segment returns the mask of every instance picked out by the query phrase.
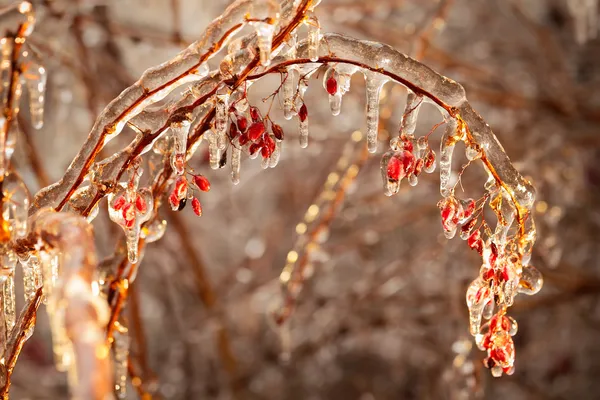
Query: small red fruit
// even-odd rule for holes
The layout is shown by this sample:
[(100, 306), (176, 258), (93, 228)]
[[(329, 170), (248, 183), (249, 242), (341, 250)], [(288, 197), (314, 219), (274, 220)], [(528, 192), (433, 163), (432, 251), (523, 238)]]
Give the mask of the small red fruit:
[(248, 136), (244, 133), (242, 133), (239, 137), (239, 144), (240, 146), (244, 146), (249, 140)]
[(202, 216), (202, 207), (200, 202), (197, 198), (193, 198), (192, 202), (192, 206), (194, 213), (198, 216)]
[(245, 116), (239, 116), (237, 119), (237, 125), (239, 129), (241, 132), (245, 132), (248, 127), (248, 122)]
[(327, 92), (331, 95), (335, 95), (337, 91), (338, 87), (337, 81), (336, 80), (333, 75), (326, 81), (326, 88)]
[(272, 123), (271, 126), (273, 134), (277, 140), (283, 140), (284, 136), (284, 133), (282, 129), (278, 124)]
[(147, 204), (145, 200), (142, 196), (138, 195), (136, 198), (135, 205), (135, 207), (139, 213), (145, 213), (147, 210)]
[(388, 161), (387, 168), (387, 176), (389, 180), (396, 182), (400, 180), (402, 178), (400, 177), (401, 165), (400, 161), (396, 156), (392, 156)]
[(202, 175), (196, 175), (192, 178), (194, 183), (201, 191), (208, 192), (211, 188), (209, 180), (204, 176)]
[(256, 107), (252, 106), (249, 111), (253, 122), (255, 122), (262, 118), (261, 117), (259, 109)]
[(251, 155), (254, 155), (261, 147), (261, 145), (257, 143), (254, 143), (250, 145), (249, 151)]
[(121, 194), (113, 203), (113, 209), (118, 210), (119, 210), (125, 205), (126, 201), (125, 197), (122, 195)]
[(305, 104), (302, 104), (302, 105), (298, 113), (299, 118), (301, 122), (302, 122), (306, 121), (308, 114), (307, 108)]
[(265, 131), (265, 124), (261, 121), (260, 121), (253, 123), (248, 129), (248, 138), (252, 141), (257, 140)]

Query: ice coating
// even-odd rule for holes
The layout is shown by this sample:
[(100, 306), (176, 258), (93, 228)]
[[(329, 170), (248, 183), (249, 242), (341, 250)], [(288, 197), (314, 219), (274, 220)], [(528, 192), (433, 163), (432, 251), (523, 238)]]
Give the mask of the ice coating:
[(308, 40), (308, 58), (312, 61), (317, 61), (319, 57), (319, 49), (321, 37), (320, 32), (320, 25), (318, 20), (312, 12), (307, 18), (305, 23), (308, 29), (307, 42)]
[(227, 45), (228, 40), (243, 27), (247, 17), (252, 11), (253, 0), (238, 0), (229, 6), (222, 15), (214, 20), (205, 31), (201, 39), (192, 44), (186, 49), (170, 60), (145, 72), (135, 84), (126, 89), (104, 109), (96, 121), (81, 150), (74, 159), (63, 177), (60, 181), (42, 190), (36, 195), (31, 213), (42, 207), (51, 205), (58, 210), (64, 203), (64, 199), (68, 192), (70, 187), (76, 186), (82, 178), (80, 174), (87, 160), (92, 159), (98, 151), (106, 142), (107, 137), (114, 137), (122, 128), (127, 121), (143, 110), (142, 104), (146, 106), (163, 98), (174, 89), (185, 83), (200, 79), (206, 71), (205, 62), (216, 54), (218, 50)]
[(42, 267), (40, 259), (37, 254), (30, 254), (20, 260), (20, 264), (23, 271), (24, 293), (24, 297), (26, 302), (32, 301), (34, 298), (37, 290), (43, 286)]
[(191, 124), (189, 120), (183, 120), (171, 124), (170, 129), (172, 134), (173, 146), (171, 157), (171, 165), (173, 169), (178, 175), (182, 175), (184, 173), (185, 165), (185, 160), (187, 148), (187, 141), (189, 129)]
[(40, 58), (36, 51), (28, 44), (21, 55), (22, 75), (29, 93), (29, 109), (32, 126), (36, 129), (40, 129), (43, 125), (45, 96), (47, 76), (47, 71), (42, 65)]
[(423, 100), (422, 96), (417, 95), (413, 92), (409, 90), (408, 92), (405, 109), (402, 118), (400, 125), (400, 133), (410, 137), (414, 136), (417, 121), (420, 108)]

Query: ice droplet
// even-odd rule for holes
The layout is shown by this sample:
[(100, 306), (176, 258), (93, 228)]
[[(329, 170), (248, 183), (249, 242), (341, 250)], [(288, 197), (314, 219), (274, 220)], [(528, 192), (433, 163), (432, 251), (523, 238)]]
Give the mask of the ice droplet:
[(214, 126), (215, 127), (214, 132), (217, 137), (217, 145), (220, 150), (224, 150), (226, 147), (228, 142), (227, 133), (228, 102), (229, 95), (228, 94), (216, 95), (216, 110)]
[(295, 91), (298, 72), (297, 69), (291, 66), (286, 69), (287, 74), (284, 76), (284, 80), (282, 84), (283, 105), (284, 117), (285, 119), (289, 120), (296, 114), (294, 101), (295, 97)]
[(543, 285), (543, 277), (541, 273), (534, 267), (530, 265), (526, 265), (522, 267), (522, 274), (517, 291), (520, 293), (531, 295), (538, 293), (541, 289)]
[(239, 144), (232, 146), (231, 171), (231, 175), (232, 183), (236, 185), (240, 182), (241, 158), (241, 148)]

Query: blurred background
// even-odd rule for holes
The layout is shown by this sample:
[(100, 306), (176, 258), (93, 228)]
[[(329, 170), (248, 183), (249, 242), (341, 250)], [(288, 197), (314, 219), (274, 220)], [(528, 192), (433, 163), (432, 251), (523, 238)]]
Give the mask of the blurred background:
[[(398, 196), (384, 197), (378, 161), (403, 114), (406, 92), (401, 86), (386, 85), (381, 103), (380, 152), (366, 160), (362, 158), (364, 143), (352, 144), (352, 133), (365, 129), (363, 78), (356, 74), (338, 117), (332, 117), (320, 79), (309, 81), (310, 142), (308, 149), (298, 147), (296, 120), (286, 121), (278, 110), (271, 115), (285, 130), (284, 153), (277, 168), (262, 171), (259, 160), (243, 159), (241, 184), (231, 184), (228, 167), (213, 172), (208, 165), (204, 144), (189, 165), (209, 177), (213, 190), (201, 196), (205, 214), (199, 219), (188, 208), (176, 214), (165, 207), (161, 214), (170, 224), (163, 239), (148, 246), (125, 311), (132, 338), (131, 366), (146, 391), (156, 398), (173, 399), (376, 400), (380, 399), (600, 399), (600, 212), (600, 42), (596, 37), (596, 0), (325, 0), (315, 9), (324, 30), (389, 44), (464, 85), (471, 104), (489, 123), (516, 167), (535, 184), (538, 192), (535, 215), (539, 233), (532, 262), (544, 274), (545, 286), (535, 297), (518, 296), (509, 314), (518, 320), (516, 373), (499, 379), (492, 378), (469, 334), (465, 290), (478, 273), (480, 259), (458, 238), (445, 240), (439, 221), (439, 174), (424, 174), (415, 188), (404, 183)], [(30, 42), (39, 47), (49, 73), (46, 123), (40, 132), (23, 123), (24, 137), (13, 160), (33, 191), (59, 179), (86, 137), (96, 115), (145, 70), (172, 57), (198, 37), (210, 21), (223, 11), (230, 2), (213, 0), (46, 0), (36, 2), (39, 20)], [(346, 150), (346, 159), (362, 165), (327, 227), (294, 314), (284, 335), (269, 322), (268, 312), (279, 296), (279, 274), (302, 229), (297, 227)], [(14, 399), (66, 399), (66, 376), (54, 369), (47, 318), (42, 310), (34, 336), (25, 345), (13, 377), (11, 394)], [(102, 257), (111, 257), (122, 232), (108, 221), (105, 201), (94, 224)], [(482, 189), (481, 166), (473, 164), (463, 178), (465, 197), (480, 197)], [(250, 96), (263, 111), (269, 106), (260, 100), (278, 88), (278, 76), (253, 85)], [(422, 109), (416, 135), (426, 134), (442, 117), (432, 106)], [(108, 147), (106, 155), (130, 142), (135, 133), (127, 129)], [(440, 130), (431, 135), (432, 148), (439, 148)], [(127, 398), (140, 398), (131, 386)], [(457, 156), (456, 171), (466, 159)]]

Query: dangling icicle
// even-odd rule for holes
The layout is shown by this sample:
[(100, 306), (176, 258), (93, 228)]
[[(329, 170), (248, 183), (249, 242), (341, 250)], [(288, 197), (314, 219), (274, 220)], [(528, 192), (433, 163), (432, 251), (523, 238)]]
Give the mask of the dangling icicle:
[(3, 315), (1, 319), (4, 321), (5, 326), (0, 327), (0, 329), (5, 329), (7, 336), (11, 332), (16, 322), (16, 311), (15, 288), (14, 280), (15, 276), (16, 256), (12, 251), (8, 251), (1, 256), (2, 260), (2, 263), (0, 275), (0, 282), (2, 285), (2, 309), (1, 311)]
[(413, 139), (417, 121), (419, 111), (422, 104), (423, 100), (422, 96), (417, 95), (413, 92), (409, 90), (408, 92), (404, 114), (403, 114), (400, 125), (400, 134), (411, 140)]
[(204, 135), (207, 139), (209, 147), (209, 164), (212, 169), (220, 169), (221, 151), (219, 147), (217, 134), (210, 130), (204, 133)]
[(271, 59), (271, 53), (272, 41), (275, 30), (275, 26), (267, 22), (258, 21), (249, 23), (255, 28), (258, 40), (258, 45), (260, 56), (260, 62), (262, 66), (266, 66), (270, 65)]
[(187, 149), (187, 139), (191, 123), (187, 120), (184, 120), (171, 124), (170, 128), (173, 139), (173, 148), (171, 158), (171, 165), (174, 171), (179, 175), (183, 175), (185, 168), (185, 157)]
[(450, 184), (452, 164), (452, 156), (455, 144), (459, 140), (463, 133), (459, 131), (459, 127), (457, 122), (454, 118), (448, 117), (446, 121), (446, 129), (444, 135), (442, 136), (441, 143), (439, 166), (440, 172), (440, 192), (442, 196), (447, 197), (451, 195), (453, 191), (453, 189)]
[(225, 150), (228, 142), (227, 131), (228, 105), (229, 94), (223, 94), (221, 95), (217, 95), (216, 100), (216, 110), (214, 126), (215, 127), (214, 132), (216, 136), (217, 140), (217, 147), (221, 150)]
[(321, 38), (320, 29), (320, 25), (318, 20), (316, 16), (312, 12), (308, 14), (305, 23), (308, 29), (308, 58), (312, 61), (317, 61), (319, 57), (319, 46)]
[(41, 64), (39, 57), (29, 44), (26, 50), (22, 52), (23, 61), (22, 63), (23, 75), (29, 94), (29, 108), (32, 126), (36, 129), (42, 128), (43, 124), (45, 95), (47, 76), (47, 71)]
[(241, 158), (241, 148), (238, 143), (236, 146), (232, 146), (231, 167), (231, 175), (232, 183), (236, 185), (240, 182)]
[(366, 134), (368, 151), (374, 154), (377, 150), (377, 141), (379, 117), (379, 102), (381, 90), (388, 79), (380, 74), (366, 70), (363, 71), (366, 82), (366, 106), (367, 126), (367, 130)]
[(120, 225), (125, 232), (128, 252), (128, 259), (130, 263), (134, 264), (138, 262), (139, 254), (139, 242), (141, 225), (145, 222), (149, 220), (153, 212), (153, 198), (150, 190), (146, 188), (138, 190), (139, 180), (143, 172), (139, 164), (135, 163), (129, 169), (130, 177), (128, 184), (120, 183), (116, 190), (109, 195), (108, 202), (109, 216), (112, 221)]
[[(290, 120), (296, 112), (294, 103), (296, 86), (296, 82), (298, 78), (298, 72), (295, 66), (291, 65), (291, 66), (286, 67), (286, 72), (283, 76), (282, 89), (284, 118)], [(296, 58), (296, 35), (294, 31), (286, 44), (285, 55), (286, 59), (292, 59)]]
[(303, 103), (298, 112), (299, 124), (299, 143), (302, 148), (306, 148), (308, 145), (308, 111), (306, 106), (307, 105)]
[(3, 194), (2, 205), (4, 214), (11, 225), (13, 233), (18, 237), (24, 237), (27, 233), (27, 229), (28, 211), (30, 203), (30, 195), (28, 190), (21, 178), (16, 172), (11, 172), (5, 178), (2, 188)]
[(43, 286), (42, 268), (40, 260), (37, 255), (31, 254), (24, 259), (20, 259), (20, 263), (23, 271), (24, 293), (24, 297), (26, 302), (33, 299), (37, 290), (38, 289)]
[(123, 399), (127, 398), (127, 384), (128, 368), (127, 370), (130, 344), (130, 339), (128, 329), (120, 324), (119, 324), (114, 334), (114, 350), (115, 366), (114, 370), (115, 378), (115, 390), (119, 399)]

